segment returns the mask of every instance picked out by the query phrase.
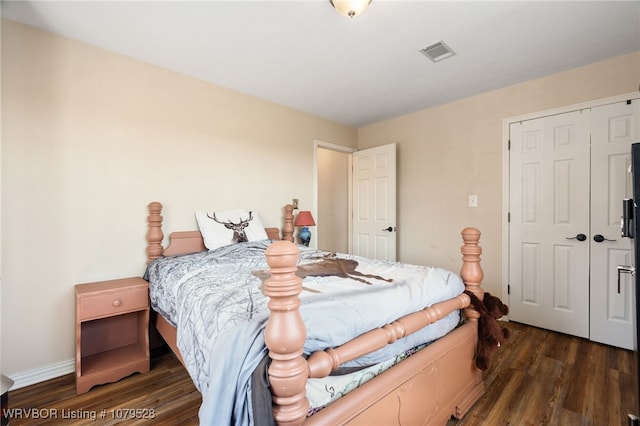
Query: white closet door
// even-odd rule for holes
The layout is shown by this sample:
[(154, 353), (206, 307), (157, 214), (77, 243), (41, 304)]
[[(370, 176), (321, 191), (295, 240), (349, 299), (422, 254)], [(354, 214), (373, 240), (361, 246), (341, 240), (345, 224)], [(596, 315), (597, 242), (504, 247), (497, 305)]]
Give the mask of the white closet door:
[(589, 333), (589, 111), (585, 110), (514, 123), (510, 127), (510, 245), (509, 298), (511, 320), (587, 338)]
[(622, 214), (622, 199), (632, 197), (632, 183), (630, 170), (631, 160), (631, 143), (640, 141), (639, 123), (640, 119), (640, 101), (636, 100), (630, 103), (624, 102), (592, 108), (591, 165), (591, 268), (590, 339), (595, 341), (628, 349), (634, 349), (634, 318), (633, 314), (634, 280), (629, 274), (622, 274), (619, 288), (618, 284), (617, 265), (633, 265), (632, 240), (620, 237), (620, 218)]

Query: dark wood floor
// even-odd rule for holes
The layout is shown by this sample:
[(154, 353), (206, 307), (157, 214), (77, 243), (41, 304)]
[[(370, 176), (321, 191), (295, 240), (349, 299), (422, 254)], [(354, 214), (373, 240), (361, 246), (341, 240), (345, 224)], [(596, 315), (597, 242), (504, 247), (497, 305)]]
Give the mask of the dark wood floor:
[(637, 414), (635, 360), (633, 352), (593, 343), (583, 339), (543, 330), (511, 322), (507, 324), (512, 336), (492, 360), (491, 368), (485, 372), (486, 392), (461, 421), (449, 421), (449, 425), (469, 426), (480, 425), (627, 425), (629, 413)]
[[(51, 414), (48, 418), (11, 418), (9, 426), (24, 425), (142, 425), (146, 424), (163, 425), (198, 425), (198, 411), (201, 401), (200, 393), (196, 389), (187, 372), (172, 354), (166, 353), (152, 358), (150, 372), (143, 374), (135, 374), (117, 382), (93, 387), (89, 392), (76, 396), (75, 381), (75, 374), (70, 374), (48, 381), (9, 392), (9, 405), (11, 409), (22, 409), (23, 417), (34, 411), (27, 411), (36, 408), (41, 417)], [(95, 420), (89, 416), (95, 415)]]
[[(627, 425), (627, 413), (635, 411), (635, 367), (633, 353), (580, 339), (514, 323), (504, 323), (511, 329), (512, 337), (498, 352), (485, 376), (487, 391), (461, 421), (450, 420), (449, 425)], [(58, 418), (11, 418), (10, 425), (41, 425), (46, 424), (83, 425), (140, 424), (169, 425), (198, 425), (197, 416), (201, 398), (186, 372), (170, 353), (153, 358), (150, 373), (132, 375), (116, 383), (94, 387), (90, 392), (77, 397), (73, 374), (9, 392), (9, 408), (22, 410), (23, 416), (35, 409), (42, 416), (48, 413), (55, 414)], [(120, 419), (116, 417), (132, 414), (135, 419)], [(154, 419), (143, 419), (143, 414), (153, 414)], [(89, 418), (95, 412), (96, 420)]]

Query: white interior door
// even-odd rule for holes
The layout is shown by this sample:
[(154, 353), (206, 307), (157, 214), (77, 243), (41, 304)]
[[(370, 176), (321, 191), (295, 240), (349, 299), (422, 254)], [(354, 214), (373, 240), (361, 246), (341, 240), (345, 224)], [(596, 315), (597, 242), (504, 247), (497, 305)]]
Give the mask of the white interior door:
[(620, 218), (622, 214), (622, 199), (633, 197), (631, 174), (631, 143), (640, 141), (639, 123), (640, 119), (640, 102), (636, 100), (630, 103), (623, 102), (592, 108), (591, 117), (592, 127), (591, 146), (591, 188), (591, 269), (590, 339), (595, 341), (628, 349), (634, 349), (634, 316), (633, 312), (634, 290), (634, 281), (630, 275), (622, 273), (618, 287), (617, 265), (633, 265), (632, 243), (630, 239), (620, 237)]
[(396, 260), (396, 143), (364, 150), (353, 153), (353, 254), (370, 258), (386, 260)]
[(509, 252), (510, 318), (517, 321), (577, 336), (589, 337), (589, 111), (585, 110), (514, 123), (510, 127), (510, 193)]

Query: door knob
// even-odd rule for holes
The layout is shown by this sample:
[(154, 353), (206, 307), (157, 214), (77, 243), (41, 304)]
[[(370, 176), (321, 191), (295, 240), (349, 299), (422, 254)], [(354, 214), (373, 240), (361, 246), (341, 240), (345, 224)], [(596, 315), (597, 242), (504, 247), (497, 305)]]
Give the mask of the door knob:
[(600, 234), (597, 234), (593, 236), (594, 241), (600, 243), (604, 241), (608, 241), (613, 242), (617, 240), (613, 239), (609, 239)]
[(580, 233), (573, 237), (566, 237), (566, 239), (577, 239), (579, 241), (585, 241), (587, 238), (588, 237), (584, 234)]
[(382, 229), (382, 231), (393, 232), (395, 229), (393, 227), (389, 226), (389, 227)]

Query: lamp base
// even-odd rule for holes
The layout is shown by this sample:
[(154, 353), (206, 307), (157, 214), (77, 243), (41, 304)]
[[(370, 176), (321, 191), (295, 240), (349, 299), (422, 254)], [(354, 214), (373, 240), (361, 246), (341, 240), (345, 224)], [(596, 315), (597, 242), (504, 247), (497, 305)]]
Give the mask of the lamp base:
[(310, 241), (311, 237), (311, 232), (310, 232), (308, 227), (301, 227), (299, 234), (299, 238), (301, 242), (301, 244), (305, 246), (309, 246)]

